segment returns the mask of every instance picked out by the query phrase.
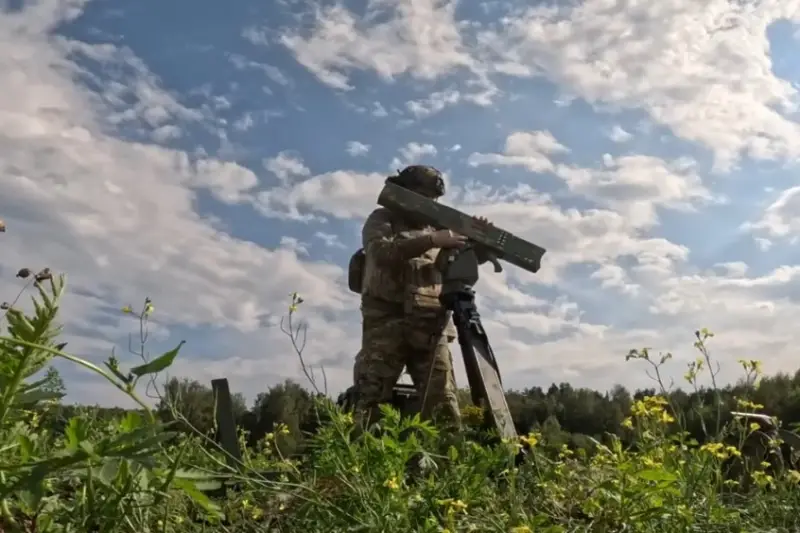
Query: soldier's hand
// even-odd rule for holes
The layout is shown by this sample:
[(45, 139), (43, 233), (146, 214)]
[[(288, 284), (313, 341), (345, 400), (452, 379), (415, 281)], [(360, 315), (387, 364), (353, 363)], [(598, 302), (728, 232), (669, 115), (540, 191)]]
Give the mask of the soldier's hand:
[(431, 239), (434, 246), (438, 248), (448, 249), (449, 248), (460, 248), (464, 246), (466, 242), (466, 237), (453, 232), (447, 229), (442, 229), (431, 234)]
[(485, 217), (479, 216), (475, 216), (474, 219), (479, 225), (486, 226), (493, 226), (493, 224)]

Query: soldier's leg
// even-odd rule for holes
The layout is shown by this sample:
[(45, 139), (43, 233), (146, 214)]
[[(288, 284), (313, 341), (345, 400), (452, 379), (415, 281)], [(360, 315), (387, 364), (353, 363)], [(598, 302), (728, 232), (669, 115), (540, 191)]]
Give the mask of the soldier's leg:
[(443, 338), (437, 342), (428, 344), (427, 349), (416, 348), (408, 355), (407, 368), (420, 396), (421, 416), (425, 419), (433, 419), (441, 426), (457, 429), (461, 427), (460, 412), (458, 403), (452, 356), (447, 341)]
[(356, 387), (356, 417), (360, 426), (364, 428), (379, 420), (380, 416), (379, 404), (391, 402), (393, 388), (400, 376), (405, 365), (405, 358), (403, 352), (403, 337), (402, 330), (395, 321), (365, 321), (362, 340), (362, 347), (357, 356), (354, 366), (354, 383)]

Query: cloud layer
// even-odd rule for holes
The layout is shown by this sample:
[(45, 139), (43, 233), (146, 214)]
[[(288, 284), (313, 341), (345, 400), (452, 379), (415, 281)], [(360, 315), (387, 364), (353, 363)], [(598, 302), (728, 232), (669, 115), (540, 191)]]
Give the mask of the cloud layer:
[[(618, 382), (633, 386), (647, 383), (638, 370), (622, 366), (628, 349), (646, 346), (677, 353), (671, 376), (682, 375), (681, 360), (691, 359), (692, 331), (709, 326), (727, 379), (735, 379), (735, 358), (762, 358), (770, 371), (794, 370), (798, 305), (796, 165), (800, 151), (797, 87), (800, 71), (789, 42), (775, 38), (775, 28), (800, 22), (800, 1), (698, 3), (680, 0), (649, 4), (589, 0), (564, 8), (498, 6), (484, 9), (445, 0), (371, 0), (363, 12), (344, 4), (279, 3), (259, 21), (236, 11), (206, 40), (175, 21), (174, 34), (191, 44), (161, 55), (139, 19), (109, 15), (100, 4), (46, 1), (0, 16), (0, 216), (9, 228), (2, 236), (0, 295), (9, 300), (18, 289), (12, 274), (23, 265), (68, 273), (70, 288), (63, 314), (71, 349), (94, 359), (107, 356), (112, 346), (125, 346), (133, 325), (118, 310), (149, 295), (155, 300), (154, 351), (187, 339), (185, 355), (174, 371), (206, 381), (224, 375), (250, 397), (276, 381), (301, 375), (289, 342), (278, 326), (294, 290), (306, 297), (299, 318), (309, 325), (308, 360), (325, 366), (332, 393), (347, 386), (360, 331), (357, 296), (346, 291), (344, 269), (387, 173), (412, 162), (430, 162), (447, 173), (448, 202), (548, 248), (542, 269), (536, 277), (509, 266), (500, 276), (487, 268), (478, 288), (482, 314), (511, 388), (562, 381), (606, 389)], [(68, 371), (71, 398), (82, 401), (120, 402), (88, 375)]]

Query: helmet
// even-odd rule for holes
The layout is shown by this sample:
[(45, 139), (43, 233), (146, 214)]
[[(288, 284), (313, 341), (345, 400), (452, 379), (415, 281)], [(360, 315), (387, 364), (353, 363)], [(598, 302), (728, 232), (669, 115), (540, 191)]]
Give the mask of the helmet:
[(421, 194), (433, 198), (437, 198), (445, 195), (445, 187), (442, 173), (437, 169), (431, 166), (423, 165), (411, 165), (398, 172), (398, 175), (388, 178), (387, 181)]

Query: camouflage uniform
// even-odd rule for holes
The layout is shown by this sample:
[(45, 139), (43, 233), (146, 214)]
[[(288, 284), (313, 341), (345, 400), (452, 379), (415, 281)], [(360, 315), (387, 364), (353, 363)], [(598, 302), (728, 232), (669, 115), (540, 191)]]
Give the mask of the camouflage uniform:
[[(450, 344), (457, 336), (450, 314), (442, 307), (438, 299), (442, 283), (441, 274), (435, 262), (440, 250), (433, 247), (431, 238), (434, 228), (412, 223), (382, 207), (372, 212), (364, 224), (362, 237), (365, 260), (361, 308), (363, 320), (362, 346), (354, 364), (354, 381), (357, 392), (356, 411), (362, 417), (366, 415), (372, 423), (379, 418), (378, 404), (390, 402), (393, 388), (405, 367), (410, 375), (420, 397), (423, 418), (436, 418), (451, 426), (460, 426), (460, 418)], [(431, 197), (438, 197), (444, 193), (439, 172), (429, 167), (413, 166), (400, 173), (396, 183)], [(416, 171), (414, 187), (401, 180)], [(438, 180), (438, 187), (429, 186)]]

